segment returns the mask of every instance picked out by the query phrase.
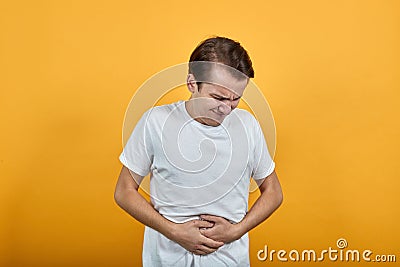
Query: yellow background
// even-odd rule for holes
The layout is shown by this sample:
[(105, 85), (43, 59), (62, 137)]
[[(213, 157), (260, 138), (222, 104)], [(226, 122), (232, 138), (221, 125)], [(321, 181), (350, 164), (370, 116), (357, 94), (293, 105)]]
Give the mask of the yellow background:
[[(250, 253), (253, 266), (289, 265), (298, 263), (258, 262), (255, 254), (266, 245), (271, 249), (299, 250), (336, 248), (336, 240), (341, 237), (347, 240), (349, 249), (370, 249), (376, 254), (396, 254), (399, 262), (399, 235), (400, 171), (399, 165), (400, 35), (400, 1), (305, 0), (298, 1), (3, 1), (0, 5), (0, 116), (1, 120), (0, 145), (0, 266), (139, 266), (143, 227), (117, 207), (113, 199), (113, 191), (121, 166), (118, 157), (122, 149), (122, 124), (127, 106), (136, 89), (149, 77), (162, 69), (188, 60), (190, 53), (201, 40), (214, 34), (227, 36), (240, 41), (249, 52), (254, 64), (257, 85), (262, 89), (273, 111), (277, 132), (276, 169), (284, 189), (284, 203), (272, 217), (252, 232)], [(326, 261), (322, 263), (310, 263), (311, 266), (350, 266), (356, 264)], [(254, 192), (251, 202), (258, 196)], [(395, 266), (382, 263), (378, 266)]]

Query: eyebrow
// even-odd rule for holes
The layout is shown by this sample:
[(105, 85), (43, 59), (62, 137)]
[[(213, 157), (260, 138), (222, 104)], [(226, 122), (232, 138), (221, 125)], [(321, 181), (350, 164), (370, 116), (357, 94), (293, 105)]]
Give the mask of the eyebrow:
[[(210, 95), (214, 98), (218, 99), (219, 100), (230, 100), (230, 98), (216, 94), (217, 93), (211, 93)], [(234, 97), (233, 102), (234, 100), (238, 100), (242, 97), (240, 96), (235, 98)]]

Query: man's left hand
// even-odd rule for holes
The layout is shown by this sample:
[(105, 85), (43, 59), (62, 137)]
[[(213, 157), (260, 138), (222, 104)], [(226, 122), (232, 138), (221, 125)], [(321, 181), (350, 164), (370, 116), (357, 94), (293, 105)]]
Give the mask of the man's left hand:
[(200, 218), (215, 224), (209, 228), (204, 228), (200, 229), (201, 234), (216, 241), (224, 242), (225, 244), (239, 239), (243, 235), (240, 233), (239, 224), (233, 224), (224, 218), (222, 217), (210, 215), (201, 215)]

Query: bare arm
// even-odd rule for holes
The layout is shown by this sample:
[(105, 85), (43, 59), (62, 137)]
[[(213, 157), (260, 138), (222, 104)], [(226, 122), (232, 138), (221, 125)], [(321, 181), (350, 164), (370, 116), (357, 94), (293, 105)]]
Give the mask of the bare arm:
[(194, 220), (181, 224), (177, 224), (168, 220), (158, 213), (154, 208), (138, 191), (139, 185), (135, 182), (144, 179), (142, 177), (123, 166), (117, 182), (114, 194), (114, 199), (119, 206), (134, 218), (145, 225), (152, 228), (172, 240), (178, 243), (187, 250), (197, 254), (203, 255), (213, 252), (224, 243), (220, 242), (217, 242), (204, 236), (199, 232), (199, 228), (207, 227), (211, 227), (212, 223), (206, 221)]
[(276, 172), (275, 171), (263, 180), (263, 181), (259, 187), (261, 194), (255, 203), (240, 223), (232, 224), (225, 219), (217, 216), (206, 215), (202, 215), (201, 218), (214, 223), (214, 227), (201, 230), (201, 233), (206, 236), (215, 240), (222, 241), (226, 243), (236, 240), (268, 218), (281, 204), (283, 199), (283, 196), (281, 188)]
[(240, 234), (242, 235), (246, 233), (261, 223), (269, 217), (281, 204), (283, 200), (283, 195), (281, 187), (276, 173), (275, 171), (265, 178), (261, 185), (259, 185), (259, 189), (261, 194), (250, 210), (244, 218), (238, 225), (240, 226)]

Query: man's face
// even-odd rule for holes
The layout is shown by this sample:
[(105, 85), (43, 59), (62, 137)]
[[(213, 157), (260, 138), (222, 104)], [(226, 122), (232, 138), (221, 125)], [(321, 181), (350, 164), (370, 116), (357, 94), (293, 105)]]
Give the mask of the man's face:
[(193, 104), (193, 110), (195, 114), (196, 120), (204, 124), (212, 126), (217, 126), (222, 123), (226, 116), (230, 114), (231, 111), (237, 107), (248, 82), (248, 78), (238, 79), (225, 70), (216, 67), (211, 73), (210, 82), (202, 82), (199, 89), (198, 85), (192, 92), (191, 100)]

